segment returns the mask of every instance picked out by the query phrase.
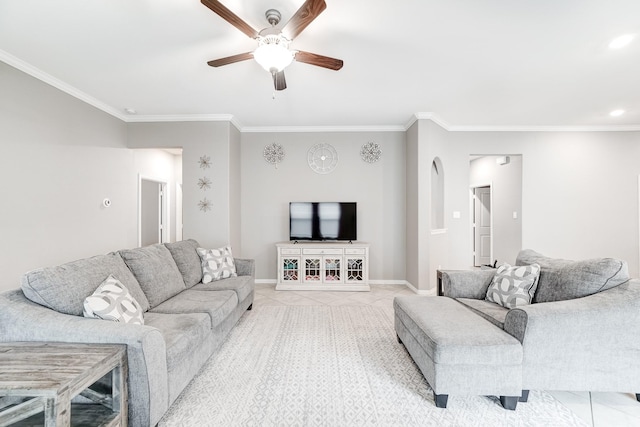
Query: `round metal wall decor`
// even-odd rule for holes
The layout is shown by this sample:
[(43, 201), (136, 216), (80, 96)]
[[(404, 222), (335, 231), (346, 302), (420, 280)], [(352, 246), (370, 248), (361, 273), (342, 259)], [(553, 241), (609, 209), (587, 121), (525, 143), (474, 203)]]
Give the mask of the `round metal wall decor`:
[(313, 171), (320, 174), (327, 174), (333, 171), (337, 165), (338, 161), (338, 157), (337, 152), (334, 147), (329, 144), (321, 143), (310, 148), (308, 152), (308, 164)]
[(373, 142), (366, 142), (362, 147), (360, 153), (361, 157), (364, 161), (369, 163), (373, 163), (379, 160), (381, 156), (382, 152), (378, 144)]
[(268, 145), (264, 147), (263, 155), (264, 159), (269, 163), (273, 164), (277, 167), (278, 163), (282, 162), (285, 156), (285, 152), (281, 144), (273, 143)]

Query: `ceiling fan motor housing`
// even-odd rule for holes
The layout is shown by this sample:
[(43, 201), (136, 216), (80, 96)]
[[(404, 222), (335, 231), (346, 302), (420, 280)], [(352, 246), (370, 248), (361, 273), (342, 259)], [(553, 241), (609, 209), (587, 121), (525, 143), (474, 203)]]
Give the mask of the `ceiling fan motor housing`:
[(275, 9), (270, 9), (265, 12), (265, 16), (268, 22), (273, 26), (277, 26), (281, 20), (281, 15), (279, 11)]

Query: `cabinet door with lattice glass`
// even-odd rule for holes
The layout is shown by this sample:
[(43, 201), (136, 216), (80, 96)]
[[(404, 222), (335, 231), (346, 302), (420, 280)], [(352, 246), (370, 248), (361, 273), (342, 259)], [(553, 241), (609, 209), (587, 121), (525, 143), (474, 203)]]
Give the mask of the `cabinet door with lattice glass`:
[(362, 282), (366, 280), (365, 273), (366, 275), (365, 262), (365, 258), (361, 257), (348, 256), (346, 259), (346, 275), (345, 279), (346, 283), (358, 283)]
[(343, 283), (342, 274), (342, 257), (323, 257), (324, 265), (324, 277), (323, 281), (328, 284), (335, 283)]
[(282, 276), (281, 278), (281, 282), (292, 283), (300, 283), (300, 257), (282, 257), (281, 272)]
[(310, 258), (303, 258), (303, 275), (302, 279), (304, 283), (305, 282), (317, 283), (322, 281), (321, 267), (322, 265), (322, 258), (316, 257), (312, 257)]

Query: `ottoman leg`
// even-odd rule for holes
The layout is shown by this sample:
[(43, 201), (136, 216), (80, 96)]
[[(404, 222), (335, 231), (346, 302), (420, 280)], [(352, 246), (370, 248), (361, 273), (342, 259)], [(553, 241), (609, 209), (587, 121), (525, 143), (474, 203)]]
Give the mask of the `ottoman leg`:
[(400, 338), (398, 334), (396, 334), (397, 339), (398, 343), (402, 344), (402, 340)]
[(438, 408), (446, 408), (448, 399), (448, 395), (446, 394), (436, 394), (434, 391), (434, 397), (435, 403)]
[(639, 401), (640, 403), (640, 393), (637, 393), (636, 396), (637, 401)]
[(522, 394), (520, 398), (519, 397), (519, 402), (528, 402), (529, 390), (522, 390)]
[(517, 396), (500, 396), (500, 401), (504, 409), (511, 410), (515, 410), (519, 399), (521, 397)]

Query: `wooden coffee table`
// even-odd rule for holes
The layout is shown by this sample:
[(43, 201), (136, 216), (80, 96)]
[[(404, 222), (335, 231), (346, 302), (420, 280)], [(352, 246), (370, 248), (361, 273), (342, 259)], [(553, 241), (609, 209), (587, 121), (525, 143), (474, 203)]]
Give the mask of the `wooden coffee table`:
[[(22, 342), (15, 343), (0, 343), (0, 427), (11, 425), (44, 425), (45, 427), (78, 425), (87, 426), (127, 426), (127, 364), (126, 345)], [(112, 385), (110, 393), (101, 393), (90, 387), (97, 381), (111, 372)], [(71, 404), (71, 400), (80, 395), (96, 403), (80, 404)]]

